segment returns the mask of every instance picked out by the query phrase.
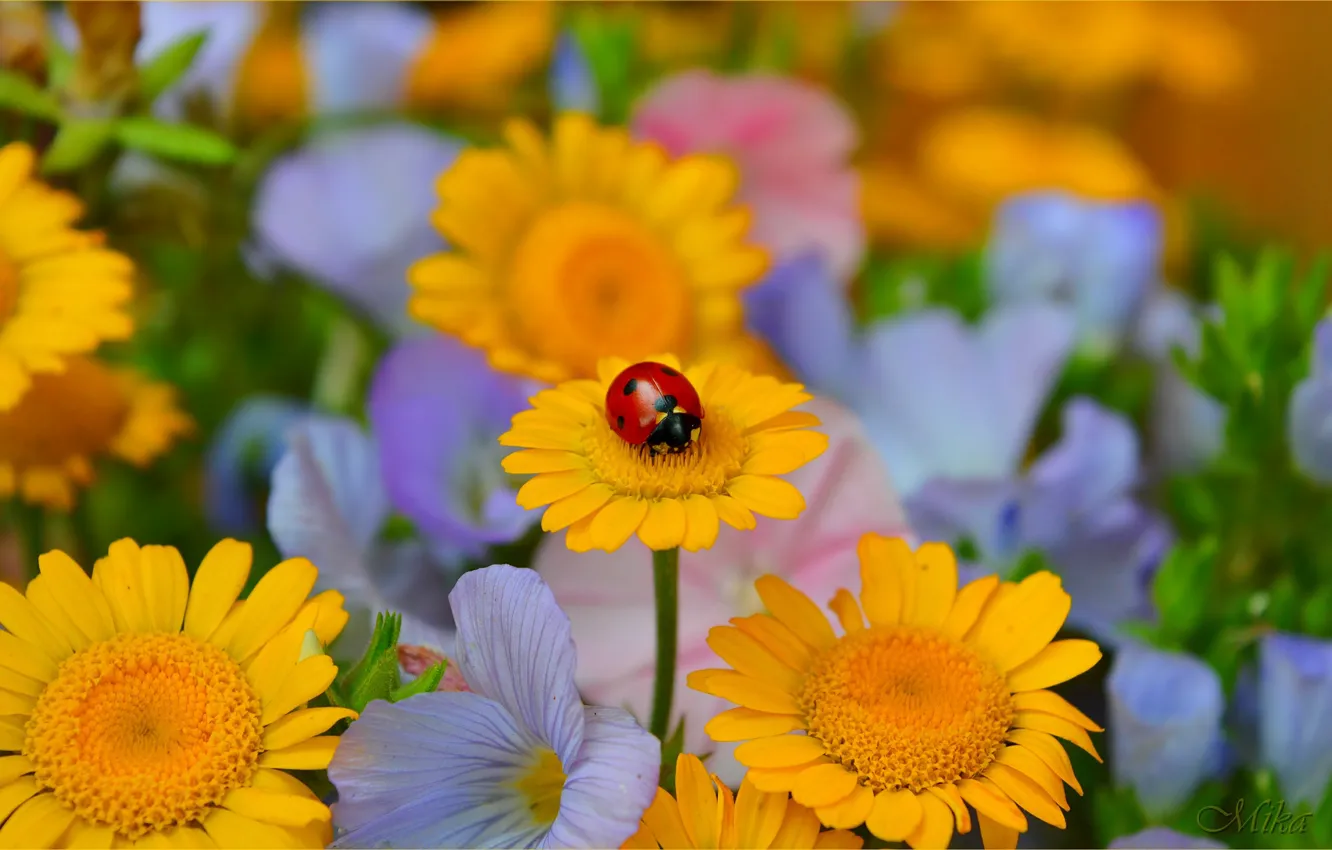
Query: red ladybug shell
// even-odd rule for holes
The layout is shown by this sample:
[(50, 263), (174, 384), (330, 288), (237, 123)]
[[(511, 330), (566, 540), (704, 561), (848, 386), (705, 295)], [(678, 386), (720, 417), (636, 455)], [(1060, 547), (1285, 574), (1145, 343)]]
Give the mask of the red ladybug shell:
[[(608, 386), (605, 406), (607, 421), (611, 428), (631, 445), (644, 445), (664, 418), (680, 409), (702, 421), (705, 414), (696, 390), (684, 375), (672, 367), (656, 362), (641, 362), (625, 368)], [(669, 405), (669, 398), (674, 398), (674, 405)]]

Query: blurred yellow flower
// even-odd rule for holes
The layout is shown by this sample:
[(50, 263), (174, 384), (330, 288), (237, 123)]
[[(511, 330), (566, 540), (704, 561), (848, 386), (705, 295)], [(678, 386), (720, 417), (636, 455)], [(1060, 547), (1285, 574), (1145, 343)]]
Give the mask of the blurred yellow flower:
[(633, 141), (623, 128), (600, 127), (584, 115), (560, 115), (549, 142), (527, 120), (512, 120), (505, 126), (506, 149), (466, 150), (437, 183), (442, 204), (433, 220), (454, 250), (417, 261), (407, 274), (415, 291), (409, 308), (413, 316), (486, 351), (494, 368), (551, 382), (595, 376), (598, 360), (614, 354), (636, 360), (656, 351), (680, 351), (687, 359), (730, 359), (762, 348), (749, 342), (744, 325), (740, 291), (758, 281), (770, 265), (766, 252), (746, 240), (752, 213), (732, 202), (739, 178), (732, 163), (720, 157), (693, 155), (672, 160), (657, 144)]
[(109, 2), (87, 3), (70, 3), (65, 8), (78, 31), (80, 44), (68, 92), (74, 104), (108, 104), (115, 108), (122, 106), (134, 95), (137, 84), (137, 70), (133, 59), (141, 34), (141, 11), (139, 2)]
[(31, 177), (35, 155), (29, 146), (17, 142), (0, 148), (0, 412), (13, 408), (28, 389), (34, 373), (62, 371), (69, 355), (93, 351), (102, 341), (128, 339), (133, 327), (125, 306), (132, 294), (133, 265), (127, 257), (101, 247), (101, 234), (74, 230), (69, 226), (83, 214), (83, 205), (75, 196), (49, 187)]
[(735, 4), (711, 2), (690, 3), (668, 2), (634, 2), (622, 4), (638, 17), (638, 46), (646, 60), (655, 64), (675, 66), (703, 61), (720, 55), (725, 49), (735, 29)]
[(101, 456), (117, 457), (137, 466), (145, 466), (168, 449), (172, 442), (192, 429), (191, 419), (175, 407), (173, 388), (148, 381), (131, 372), (116, 372), (92, 359), (77, 357), (68, 360), (62, 373), (37, 375), (18, 406), (0, 415), (0, 499), (17, 494), (24, 501), (66, 511), (74, 506), (76, 486), (90, 484), (94, 477), (93, 462)]
[(43, 3), (26, 0), (15, 0), (11, 2), (0, 3), (0, 68), (5, 68), (35, 79), (41, 79), (45, 75), (47, 63), (46, 46), (48, 37), (47, 8)]
[(310, 107), (311, 89), (309, 65), (302, 42), (300, 26), (300, 3), (267, 3), (264, 21), (239, 61), (231, 106), (233, 119), (239, 127), (250, 130), (276, 123), (300, 120), (306, 116)]
[(514, 85), (540, 65), (548, 54), (554, 37), (555, 11), (549, 0), (525, 0), (521, 2), (476, 3), (456, 8), (451, 4), (438, 4), (435, 9), (433, 30), (426, 44), (408, 66), (405, 85), (405, 98), (408, 108), (419, 111), (430, 111), (459, 106), (477, 109), (493, 108), (506, 102)]

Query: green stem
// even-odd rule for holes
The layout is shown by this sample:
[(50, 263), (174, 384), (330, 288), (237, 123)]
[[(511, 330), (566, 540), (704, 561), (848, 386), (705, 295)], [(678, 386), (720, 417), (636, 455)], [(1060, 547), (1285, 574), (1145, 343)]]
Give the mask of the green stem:
[(29, 505), (15, 498), (11, 505), (11, 515), (14, 527), (20, 541), (23, 574), (25, 582), (38, 575), (38, 558), (44, 551), (45, 515), (41, 508)]
[(653, 570), (656, 607), (657, 650), (655, 681), (650, 726), (651, 733), (664, 742), (668, 735), (676, 671), (678, 603), (679, 548), (653, 552)]

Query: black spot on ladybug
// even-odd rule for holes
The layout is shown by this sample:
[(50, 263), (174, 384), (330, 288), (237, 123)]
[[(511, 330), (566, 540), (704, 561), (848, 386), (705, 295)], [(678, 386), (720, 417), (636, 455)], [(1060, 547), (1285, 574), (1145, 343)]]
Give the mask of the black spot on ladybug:
[(654, 408), (657, 412), (664, 413), (669, 413), (673, 411), (677, 405), (677, 401), (674, 395), (662, 395), (654, 401)]
[(663, 365), (661, 368), (662, 373), (672, 377), (678, 376), (680, 373), (673, 369), (668, 366)]
[(635, 392), (637, 385), (637, 380), (631, 377), (626, 383), (623, 389), (623, 394), (626, 396), (630, 396)]
[(622, 430), (624, 426), (625, 422), (624, 416), (617, 416), (617, 430)]

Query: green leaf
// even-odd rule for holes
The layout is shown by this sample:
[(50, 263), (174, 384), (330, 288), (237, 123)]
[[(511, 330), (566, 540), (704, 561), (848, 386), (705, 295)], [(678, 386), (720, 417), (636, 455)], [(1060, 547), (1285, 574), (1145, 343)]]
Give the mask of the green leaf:
[(237, 154), (235, 146), (223, 136), (202, 128), (184, 124), (172, 124), (145, 117), (127, 117), (119, 120), (115, 126), (116, 139), (125, 147), (163, 158), (208, 165), (222, 165), (231, 162)]
[(7, 108), (25, 114), (52, 121), (59, 121), (62, 111), (59, 103), (53, 94), (38, 87), (26, 77), (11, 71), (0, 69), (0, 108)]
[(683, 715), (674, 731), (662, 743), (661, 767), (659, 785), (670, 793), (675, 793), (675, 778), (678, 757), (682, 754), (684, 749), (685, 723)]
[(63, 91), (72, 74), (75, 61), (74, 54), (57, 38), (49, 38), (46, 45), (48, 59), (47, 66), (47, 76), (50, 89), (54, 91)]
[(1005, 581), (1019, 582), (1030, 576), (1043, 571), (1055, 572), (1043, 553), (1037, 550), (1026, 550), (1019, 558), (1006, 577)]
[(139, 72), (140, 91), (146, 103), (150, 104), (166, 90), (172, 86), (192, 65), (198, 53), (207, 40), (207, 30), (201, 30), (178, 39), (165, 47), (143, 65)]
[(359, 713), (371, 702), (377, 699), (389, 699), (391, 693), (400, 687), (400, 678), (397, 654), (397, 642), (401, 627), (401, 615), (394, 613), (381, 613), (376, 616), (375, 628), (368, 646), (362, 658), (343, 679), (339, 690), (346, 705)]
[(424, 671), (410, 683), (394, 689), (388, 694), (388, 702), (396, 703), (418, 694), (432, 692), (437, 689), (447, 669), (447, 661), (436, 663)]
[(43, 157), (41, 166), (43, 173), (50, 174), (68, 173), (84, 166), (94, 160), (110, 141), (113, 135), (112, 122), (104, 120), (73, 119), (62, 124), (52, 144)]
[(1301, 631), (1312, 636), (1327, 638), (1332, 636), (1332, 585), (1324, 584), (1312, 593), (1304, 604), (1302, 614), (1303, 627)]
[(1202, 622), (1206, 609), (1208, 595), (1205, 590), (1210, 586), (1216, 552), (1215, 540), (1209, 539), (1198, 545), (1177, 545), (1170, 550), (1159, 568), (1153, 583), (1153, 597), (1161, 616), (1161, 623), (1165, 636), (1184, 637), (1192, 634)]
[(1315, 812), (1312, 825), (1313, 843), (1309, 846), (1332, 847), (1332, 782), (1329, 782), (1324, 795)]

